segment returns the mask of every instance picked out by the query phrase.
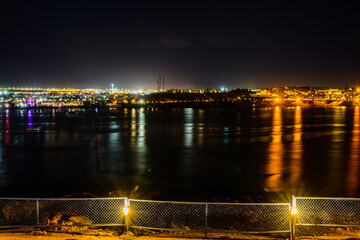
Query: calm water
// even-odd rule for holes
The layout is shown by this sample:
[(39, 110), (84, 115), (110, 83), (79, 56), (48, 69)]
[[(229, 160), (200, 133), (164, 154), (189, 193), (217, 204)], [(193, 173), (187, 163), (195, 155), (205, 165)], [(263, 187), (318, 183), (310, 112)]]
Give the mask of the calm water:
[[(66, 119), (64, 112), (52, 110), (1, 110), (0, 181), (0, 192), (2, 196), (40, 197), (58, 197), (66, 194), (86, 191), (98, 194), (104, 194), (116, 190), (133, 188), (138, 185), (141, 192), (153, 191), (176, 196), (199, 194), (211, 196), (224, 196), (282, 194), (343, 196), (360, 197), (360, 121), (359, 108), (338, 108), (316, 109), (293, 108), (241, 109), (188, 109), (166, 110), (122, 109), (118, 115), (113, 116), (101, 109), (87, 110), (79, 109), (79, 118), (74, 120)], [(24, 129), (40, 125), (45, 129), (45, 133), (41, 135), (24, 134)]]

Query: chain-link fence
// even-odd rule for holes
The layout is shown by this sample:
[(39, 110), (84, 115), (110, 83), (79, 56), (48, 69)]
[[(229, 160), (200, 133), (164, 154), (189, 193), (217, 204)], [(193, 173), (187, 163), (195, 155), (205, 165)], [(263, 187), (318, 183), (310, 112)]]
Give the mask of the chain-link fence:
[(325, 198), (303, 197), (294, 197), (294, 204), (298, 210), (297, 225), (310, 225), (333, 226), (360, 226), (360, 199), (352, 198)]
[(224, 231), (229, 232), (229, 231), (262, 233), (269, 232), (290, 232), (290, 218), (289, 214), (290, 204), (273, 203), (238, 203), (234, 204), (224, 203), (225, 204), (217, 203), (207, 204), (208, 208), (207, 223), (209, 232), (217, 231), (220, 232)]
[[(124, 198), (99, 198), (77, 199), (28, 199), (0, 198), (0, 227), (4, 228), (15, 227), (58, 226), (67, 226), (71, 225), (84, 226), (125, 226), (135, 228), (157, 229), (161, 230), (202, 232), (206, 233), (227, 232), (268, 233), (283, 233), (290, 232), (290, 225), (289, 212), (290, 204), (284, 203), (209, 203), (175, 202), (140, 200), (136, 200)], [(124, 215), (123, 207), (130, 205), (129, 222)]]
[(4, 228), (13, 227), (47, 226), (81, 225), (92, 226), (120, 226), (125, 224), (125, 219), (122, 211), (128, 198), (110, 198), (66, 199), (26, 199), (0, 198), (0, 227)]
[[(211, 233), (226, 233), (230, 232), (245, 233), (282, 233), (295, 232), (293, 228), (294, 222), (290, 217), (290, 203), (205, 203), (138, 200), (123, 198), (98, 198), (76, 199), (40, 199), (0, 198), (0, 228), (21, 227), (72, 226), (125, 226), (135, 228)], [(294, 197), (293, 205), (298, 210), (296, 226), (360, 226), (360, 199), (350, 198), (330, 198)], [(124, 216), (123, 210), (125, 206), (130, 206), (129, 217)]]
[(206, 203), (180, 202), (154, 201), (128, 199), (131, 208), (130, 217), (130, 227), (137, 228), (156, 229), (160, 230), (206, 232), (236, 232), (259, 233), (281, 233), (290, 232), (290, 225), (289, 212), (290, 204), (286, 203)]

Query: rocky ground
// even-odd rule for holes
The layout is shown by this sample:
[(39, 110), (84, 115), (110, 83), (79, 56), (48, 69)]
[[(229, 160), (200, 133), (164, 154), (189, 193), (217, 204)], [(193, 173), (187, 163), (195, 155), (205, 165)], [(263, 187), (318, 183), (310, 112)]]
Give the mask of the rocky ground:
[[(203, 233), (171, 232), (157, 232), (145, 230), (133, 230), (126, 233), (123, 232), (123, 228), (106, 228), (106, 229), (71, 226), (64, 228), (57, 228), (35, 229), (31, 228), (21, 229), (6, 229), (0, 230), (0, 239), (3, 240), (81, 240), (202, 240), (206, 238)], [(343, 239), (352, 240), (360, 240), (360, 233), (359, 229), (349, 228), (313, 228), (307, 228), (299, 229), (298, 235), (296, 239), (307, 240)], [(289, 234), (277, 235), (270, 234), (266, 235), (236, 234), (207, 234), (208, 239), (228, 240), (232, 239), (236, 240), (249, 239), (259, 239), (263, 240), (274, 239), (289, 239)]]
[[(201, 233), (183, 233), (163, 232), (141, 231), (137, 231), (124, 233), (122, 230), (110, 229), (87, 228), (81, 229), (69, 229), (65, 231), (64, 229), (33, 229), (30, 228), (26, 229), (0, 230), (0, 240), (5, 240), (75, 240), (145, 240), (203, 240), (205, 236)], [(270, 236), (248, 235), (250, 234), (242, 235), (238, 234), (234, 235), (213, 235), (209, 234), (207, 238), (212, 239), (253, 239), (287, 239), (282, 236)]]
[[(166, 237), (148, 236), (144, 236), (134, 237), (128, 238), (128, 236), (104, 236), (82, 235), (76, 235), (61, 233), (53, 233), (45, 235), (34, 235), (23, 233), (0, 233), (0, 239), (3, 240), (61, 240), (134, 240), (180, 240), (202, 240), (205, 238), (199, 238), (187, 237), (189, 238), (181, 237)], [(264, 239), (262, 240), (271, 239), (280, 239), (278, 238), (274, 238), (257, 236), (253, 236), (247, 235), (249, 236), (244, 236), (234, 239)], [(231, 239), (229, 238), (219, 238), (222, 239)]]

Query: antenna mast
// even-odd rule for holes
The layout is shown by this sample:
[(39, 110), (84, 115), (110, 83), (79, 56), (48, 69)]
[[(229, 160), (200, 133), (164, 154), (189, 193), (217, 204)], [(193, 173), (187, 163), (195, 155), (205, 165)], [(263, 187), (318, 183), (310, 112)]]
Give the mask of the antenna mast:
[(159, 74), (159, 78), (157, 80), (157, 89), (159, 93), (161, 90), (161, 74)]

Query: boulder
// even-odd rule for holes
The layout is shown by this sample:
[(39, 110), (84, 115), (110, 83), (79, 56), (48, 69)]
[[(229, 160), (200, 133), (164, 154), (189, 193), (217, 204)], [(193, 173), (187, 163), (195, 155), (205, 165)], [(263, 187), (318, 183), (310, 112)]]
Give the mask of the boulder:
[(124, 233), (119, 237), (119, 238), (123, 240), (131, 240), (136, 238), (136, 236), (134, 235), (135, 234), (129, 231), (128, 231)]
[(50, 222), (51, 225), (58, 225), (58, 224), (61, 219), (63, 215), (61, 213), (57, 213)]
[(73, 216), (68, 219), (76, 224), (85, 225), (91, 225), (92, 223), (92, 222), (88, 217), (84, 216)]
[(47, 232), (45, 231), (35, 230), (37, 231), (33, 231), (32, 230), (31, 235), (40, 236), (47, 235)]

